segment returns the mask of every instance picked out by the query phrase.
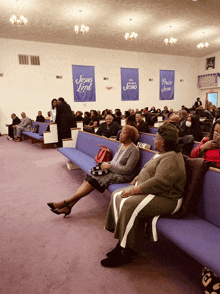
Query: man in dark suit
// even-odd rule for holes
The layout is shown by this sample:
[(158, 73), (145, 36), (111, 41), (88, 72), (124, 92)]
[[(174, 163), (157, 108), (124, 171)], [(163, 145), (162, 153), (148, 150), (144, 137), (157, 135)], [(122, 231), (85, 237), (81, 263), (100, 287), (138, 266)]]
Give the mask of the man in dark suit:
[(144, 123), (142, 112), (140, 111), (141, 112), (137, 112), (135, 116), (135, 119), (137, 124), (137, 128), (139, 132), (149, 133), (150, 131), (149, 132), (149, 127), (147, 123), (145, 121)]
[(198, 97), (197, 100), (194, 105), (196, 106), (197, 109), (201, 104), (202, 106), (202, 102), (200, 101), (200, 97)]
[(113, 116), (109, 114), (108, 114), (105, 119), (106, 122), (100, 124), (98, 131), (96, 133), (97, 135), (104, 136), (110, 138), (112, 136), (117, 136), (117, 133), (120, 128), (119, 124), (117, 122), (113, 122)]
[(58, 146), (61, 147), (62, 147), (62, 139), (71, 138), (71, 128), (75, 128), (77, 126), (76, 123), (75, 119), (70, 106), (65, 102), (64, 98), (61, 97), (58, 99), (57, 106), (56, 120), (58, 132)]
[(45, 122), (45, 120), (44, 116), (43, 116), (41, 111), (38, 111), (38, 116), (36, 117), (36, 121), (39, 122)]
[(12, 120), (12, 124), (8, 125), (10, 124), (6, 124), (6, 125), (8, 128), (8, 135), (7, 139), (9, 140), (13, 140), (14, 138), (14, 134), (13, 127), (11, 126), (16, 125), (17, 125), (21, 122), (20, 119), (15, 115), (17, 114), (12, 113), (11, 116)]

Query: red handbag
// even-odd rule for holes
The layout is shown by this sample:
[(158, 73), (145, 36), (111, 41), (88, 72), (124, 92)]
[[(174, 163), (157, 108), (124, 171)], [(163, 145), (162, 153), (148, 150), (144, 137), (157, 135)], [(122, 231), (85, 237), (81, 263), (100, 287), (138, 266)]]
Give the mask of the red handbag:
[(95, 157), (95, 161), (98, 163), (106, 162), (110, 161), (111, 157), (111, 151), (108, 147), (100, 145), (97, 145), (101, 147), (101, 148), (98, 153)]

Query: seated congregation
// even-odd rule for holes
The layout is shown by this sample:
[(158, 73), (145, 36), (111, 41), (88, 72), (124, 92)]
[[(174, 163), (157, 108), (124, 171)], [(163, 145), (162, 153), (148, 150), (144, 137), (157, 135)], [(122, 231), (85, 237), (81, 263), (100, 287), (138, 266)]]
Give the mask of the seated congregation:
[[(219, 261), (215, 255), (220, 253), (216, 245), (219, 235), (219, 222), (218, 209), (220, 205), (218, 194), (209, 192), (212, 185), (218, 185), (219, 174), (216, 169), (208, 170), (209, 166), (220, 167), (219, 155), (220, 149), (220, 122), (218, 115), (220, 109), (214, 109), (207, 101), (205, 109), (200, 105), (191, 109), (184, 107), (179, 111), (171, 111), (165, 106), (163, 111), (145, 108), (140, 111), (128, 110), (123, 116), (120, 109), (116, 109), (114, 115), (110, 109), (102, 112), (93, 110), (84, 114), (79, 111), (75, 115), (63, 98), (52, 99), (52, 108), (49, 114), (49, 122), (57, 124), (58, 136), (58, 146), (62, 147), (62, 140), (71, 137), (71, 128), (76, 128), (78, 121), (83, 121), (83, 132), (79, 131), (78, 138), (82, 133), (94, 137), (95, 142), (102, 144), (107, 140), (116, 146), (112, 160), (99, 164), (99, 173), (92, 173), (88, 175), (91, 168), (95, 166), (95, 161), (91, 157), (92, 151), (85, 146), (80, 150), (77, 142), (74, 156), (70, 155), (75, 148), (61, 148), (57, 150), (73, 161), (77, 156), (86, 169), (87, 176), (78, 190), (71, 196), (57, 203), (49, 202), (48, 205), (54, 214), (67, 216), (71, 213), (73, 206), (77, 209), (76, 203), (95, 189), (102, 193), (107, 189), (112, 193), (106, 220), (105, 229), (114, 234), (114, 238), (118, 240), (115, 248), (106, 254), (106, 258), (100, 261), (103, 267), (115, 267), (132, 262), (139, 251), (145, 239), (157, 241), (157, 232), (163, 234), (174, 243), (216, 274), (220, 276)], [(22, 121), (12, 113), (13, 125), (7, 125), (9, 129), (8, 140), (21, 141), (21, 132), (32, 131), (31, 120), (22, 112)], [(192, 138), (200, 143), (193, 147), (190, 160), (199, 160), (188, 164), (178, 143), (179, 138)], [(197, 199), (189, 213), (173, 219), (178, 212), (182, 213), (188, 201), (192, 204), (186, 196), (186, 190), (192, 199), (196, 194)], [(139, 149), (136, 144), (145, 136), (152, 139), (151, 145), (155, 151)], [(149, 134), (158, 117), (163, 117), (160, 128), (153, 128), (156, 134)], [(194, 176), (199, 172), (191, 166), (197, 165), (198, 161), (202, 167), (199, 180)], [(190, 227), (189, 233), (191, 239), (186, 238), (184, 224)], [(201, 253), (211, 245), (211, 252), (206, 256)], [(198, 183), (189, 182), (189, 173), (191, 178), (197, 179)], [(210, 200), (211, 193), (215, 199), (215, 208)], [(210, 132), (209, 137), (204, 138), (204, 132)], [(208, 229), (209, 241), (204, 237)], [(44, 118), (39, 111), (38, 116), (40, 120)], [(114, 138), (118, 137), (119, 142), (107, 138)], [(125, 120), (125, 127), (122, 126), (122, 120)], [(213, 215), (209, 216), (211, 206)], [(189, 193), (194, 188), (195, 194)], [(202, 190), (203, 182), (206, 188)], [(197, 248), (196, 253), (194, 249), (196, 243)], [(185, 188), (190, 183), (189, 188)]]
[[(164, 216), (179, 211), (182, 213), (182, 200), (185, 208), (184, 199), (189, 191), (184, 186), (180, 188), (181, 181), (186, 181), (191, 186), (187, 178), (192, 169), (192, 164), (197, 167), (192, 173), (197, 175), (198, 165), (192, 161), (185, 172), (185, 166), (182, 155), (179, 151), (176, 142), (178, 134), (174, 124), (164, 124), (159, 130), (155, 142), (155, 148), (158, 152), (140, 150), (141, 155), (136, 172), (139, 172), (138, 177), (131, 181), (131, 185), (123, 183), (111, 184), (107, 189), (113, 193), (105, 228), (114, 233), (119, 242), (113, 252), (107, 253), (107, 258), (102, 261), (102, 266), (113, 267), (118, 266), (132, 261), (142, 243), (145, 236), (143, 223), (147, 223), (151, 231), (148, 235), (149, 240), (154, 239), (156, 235), (155, 230), (158, 217), (160, 216), (159, 231), (166, 229), (162, 225), (164, 222)], [(72, 159), (76, 158), (77, 163), (88, 175), (88, 170), (94, 165), (95, 161), (90, 157), (95, 155), (91, 151), (99, 141), (102, 145), (105, 140), (107, 145), (114, 151), (118, 143), (115, 141), (107, 139), (98, 139), (99, 137), (95, 135), (85, 135), (87, 134), (79, 131), (76, 148), (76, 156), (71, 157), (74, 148), (62, 148), (58, 150), (67, 157)], [(58, 203), (48, 203), (57, 214), (67, 214), (71, 212), (70, 208), (76, 203), (72, 197)], [(196, 195), (201, 190), (204, 173), (203, 168), (195, 180), (198, 181), (198, 186), (193, 188)], [(209, 258), (204, 261), (204, 264), (219, 274), (219, 267), (210, 262), (210, 253)], [(91, 190), (84, 191), (83, 184), (77, 192), (79, 199), (90, 193)], [(185, 246), (184, 244), (191, 241), (177, 234), (178, 246)], [(176, 172), (181, 166), (179, 160), (176, 168), (173, 156), (181, 159), (183, 170), (178, 177)], [(161, 196), (168, 203), (161, 208), (156, 205)], [(197, 256), (191, 255), (203, 264), (204, 254), (199, 254), (197, 249)], [(203, 238), (205, 232), (203, 227), (205, 223), (201, 219), (201, 236), (196, 238)], [(214, 230), (214, 236), (218, 232), (217, 228), (211, 224), (209, 235)], [(188, 220), (193, 228), (195, 222), (199, 222), (193, 218)], [(81, 143), (86, 141), (91, 142), (89, 149)], [(169, 167), (164, 174), (164, 166), (162, 169), (162, 161)], [(142, 228), (141, 234), (138, 230), (137, 241), (134, 237), (137, 229)], [(174, 220), (170, 220), (172, 225), (179, 226)], [(165, 158), (171, 156), (173, 159), (166, 162)], [(171, 138), (166, 136), (169, 129), (172, 129), (169, 135)], [(205, 243), (200, 240), (201, 250)], [(203, 159), (199, 159), (199, 165), (203, 162)], [(195, 252), (190, 249), (191, 244), (187, 244), (191, 252)], [(211, 190), (206, 197), (210, 198)], [(118, 156), (116, 151), (113, 159)], [(85, 163), (81, 162), (84, 155)], [(106, 178), (105, 174), (98, 177)], [(170, 151), (171, 146), (176, 151)], [(176, 235), (176, 230), (173, 230), (173, 235)], [(206, 182), (211, 177), (207, 176)], [(170, 234), (170, 229), (165, 235)], [(119, 165), (123, 163), (122, 159), (119, 163)], [(217, 200), (216, 206), (218, 206), (219, 200)], [(211, 242), (215, 242), (211, 236)], [(172, 171), (176, 174), (171, 176)], [(157, 172), (161, 171), (162, 176)], [(176, 176), (179, 180), (175, 181)], [(200, 208), (200, 217), (202, 217)], [(169, 141), (168, 148), (166, 146)], [(134, 205), (133, 201), (137, 201)], [(145, 185), (147, 190), (144, 189)], [(94, 186), (93, 189), (98, 187)], [(152, 195), (149, 195), (151, 191)], [(162, 209), (163, 211), (157, 210)]]
[[(179, 130), (179, 137), (182, 137), (192, 135), (195, 141), (201, 141), (203, 137), (203, 132), (209, 132), (211, 128), (213, 120), (217, 119), (220, 115), (220, 109), (216, 107), (206, 100), (205, 103), (205, 108), (203, 108), (202, 103), (198, 97), (194, 105), (190, 108), (188, 108), (183, 105), (180, 111), (168, 110), (168, 106), (165, 106), (163, 111), (152, 106), (150, 110), (146, 107), (140, 110), (129, 109), (122, 114), (121, 110), (117, 108), (114, 113), (111, 109), (106, 109), (102, 111), (97, 110), (85, 111), (83, 118), (83, 114), (80, 110), (75, 113), (62, 97), (51, 100), (51, 109), (48, 113), (48, 117), (44, 117), (40, 110), (36, 118), (36, 122), (57, 123), (58, 139), (58, 147), (62, 147), (62, 139), (71, 138), (71, 128), (77, 128), (77, 122), (82, 122), (84, 132), (85, 131), (109, 138), (114, 137), (119, 138), (118, 131), (121, 130), (123, 125), (125, 124), (133, 126), (141, 133), (150, 133), (150, 127), (154, 125), (156, 122), (169, 121), (174, 123)], [(6, 125), (8, 128), (8, 139), (11, 140), (15, 139), (16, 142), (22, 142), (22, 131), (31, 131), (31, 124), (29, 119), (23, 111), (25, 117), (22, 116), (22, 121), (20, 122), (18, 117), (13, 112), (12, 117), (12, 124)]]

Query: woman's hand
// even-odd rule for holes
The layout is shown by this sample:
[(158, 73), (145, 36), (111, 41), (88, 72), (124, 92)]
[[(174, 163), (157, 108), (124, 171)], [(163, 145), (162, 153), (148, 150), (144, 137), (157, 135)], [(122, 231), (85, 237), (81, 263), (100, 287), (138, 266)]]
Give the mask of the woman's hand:
[(111, 166), (109, 163), (105, 162), (104, 161), (101, 165), (101, 169), (104, 170), (109, 169)]
[(210, 140), (204, 144), (200, 147), (200, 152), (202, 153), (206, 150), (214, 149), (214, 148), (218, 147), (218, 145), (214, 140)]
[(121, 196), (122, 198), (126, 198), (133, 195), (132, 192), (131, 188), (129, 188), (127, 189), (122, 191)]
[(135, 185), (136, 181), (137, 183), (138, 177), (135, 177), (131, 183), (129, 184), (131, 185)]

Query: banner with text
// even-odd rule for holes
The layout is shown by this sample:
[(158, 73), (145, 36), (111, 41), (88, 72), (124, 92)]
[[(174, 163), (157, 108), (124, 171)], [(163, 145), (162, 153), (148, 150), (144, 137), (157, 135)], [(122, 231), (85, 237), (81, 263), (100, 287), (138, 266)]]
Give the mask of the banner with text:
[(139, 74), (138, 69), (125, 68), (121, 68), (121, 85), (122, 97), (122, 101), (139, 100)]
[(87, 102), (96, 101), (95, 84), (95, 75), (94, 66), (86, 66), (72, 65), (73, 82), (74, 94), (74, 101), (77, 102)]
[(173, 100), (174, 98), (174, 87), (175, 75), (175, 71), (173, 70), (160, 70), (160, 100)]

